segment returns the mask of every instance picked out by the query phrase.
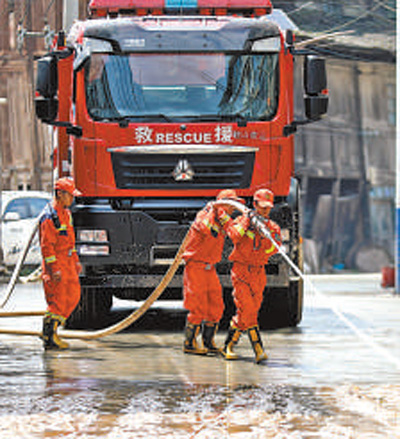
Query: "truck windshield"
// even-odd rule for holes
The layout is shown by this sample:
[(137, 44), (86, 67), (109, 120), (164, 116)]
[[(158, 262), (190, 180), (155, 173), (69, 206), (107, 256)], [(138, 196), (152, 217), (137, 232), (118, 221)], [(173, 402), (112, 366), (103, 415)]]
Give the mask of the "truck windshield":
[(122, 55), (100, 54), (94, 53), (86, 65), (85, 78), (87, 105), (88, 111), (94, 120), (110, 120), (134, 118), (136, 120), (159, 117), (175, 119), (194, 118), (199, 119), (203, 117), (207, 119), (232, 117), (245, 118), (249, 120), (269, 120), (275, 115), (278, 104), (278, 54), (228, 54), (224, 53), (192, 54), (136, 54)]

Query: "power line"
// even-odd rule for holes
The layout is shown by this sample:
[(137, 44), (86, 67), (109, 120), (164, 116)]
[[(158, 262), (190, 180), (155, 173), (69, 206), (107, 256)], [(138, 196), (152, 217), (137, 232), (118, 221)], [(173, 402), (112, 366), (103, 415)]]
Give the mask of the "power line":
[(289, 12), (287, 12), (287, 16), (288, 14), (289, 16), (300, 11), (301, 10), (308, 7), (309, 6), (313, 5), (313, 2), (311, 1), (308, 2), (302, 5), (296, 9), (293, 10)]
[[(379, 0), (375, 0), (373, 7), (365, 11), (359, 15), (355, 18), (344, 23), (323, 31), (324, 32), (329, 33), (349, 26), (356, 23), (377, 10), (382, 7), (392, 12), (395, 12), (395, 9), (391, 8), (390, 6)], [(298, 8), (294, 10), (287, 12), (288, 16), (297, 13), (307, 7), (315, 5), (315, 2), (311, 1), (303, 4)], [(387, 22), (394, 23), (395, 21), (395, 16), (393, 19), (379, 15), (375, 15), (376, 19), (381, 19)], [(330, 16), (337, 18), (338, 14), (332, 13), (325, 13), (324, 16), (325, 19), (329, 18)], [(342, 5), (342, 2), (333, 2), (333, 4)], [(289, 4), (284, 2), (282, 3)]]
[(22, 26), (26, 19), (28, 14), (31, 7), (31, 1), (33, 0), (26, 0), (24, 1), (25, 13), (24, 12), (23, 17), (20, 21), (20, 23)]
[(55, 0), (51, 0), (51, 1), (48, 5), (44, 14), (45, 20), (45, 21), (47, 20), (47, 16), (51, 7), (52, 7), (55, 2)]
[(365, 12), (354, 19), (347, 22), (342, 25), (337, 26), (327, 31), (328, 32), (332, 32), (343, 28), (355, 23), (359, 21), (363, 18), (369, 15), (380, 7), (380, 6), (381, 5), (377, 4), (369, 10), (365, 11)]

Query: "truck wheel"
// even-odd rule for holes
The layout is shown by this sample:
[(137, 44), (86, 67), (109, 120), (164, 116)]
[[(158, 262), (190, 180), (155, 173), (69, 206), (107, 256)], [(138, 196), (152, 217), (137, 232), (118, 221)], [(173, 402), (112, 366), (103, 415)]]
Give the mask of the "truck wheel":
[(302, 283), (298, 281), (292, 281), (288, 288), (271, 288), (267, 290), (261, 307), (259, 313), (259, 325), (261, 329), (276, 329), (288, 327), (296, 327), (300, 322), (302, 317), (303, 299), (303, 292)]
[(72, 329), (85, 329), (90, 328), (95, 329), (103, 327), (107, 324), (108, 317), (112, 304), (112, 294), (108, 291), (90, 288), (82, 288), (80, 301), (78, 305), (66, 322), (66, 327)]

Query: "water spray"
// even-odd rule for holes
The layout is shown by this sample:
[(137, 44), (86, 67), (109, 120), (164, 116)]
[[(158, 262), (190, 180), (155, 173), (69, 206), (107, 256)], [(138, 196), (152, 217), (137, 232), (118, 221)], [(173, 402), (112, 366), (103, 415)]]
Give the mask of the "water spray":
[[(320, 292), (317, 289), (302, 271), (289, 257), (286, 253), (283, 247), (274, 240), (270, 232), (262, 218), (256, 214), (251, 215), (251, 223), (261, 234), (272, 242), (284, 259), (290, 266), (301, 278), (315, 295), (327, 302), (327, 298)], [(369, 336), (362, 331), (347, 318), (340, 309), (329, 301), (328, 306), (340, 320), (346, 324), (365, 344), (370, 346), (375, 351), (400, 370), (400, 360), (390, 353), (389, 351), (373, 341), (370, 336)], [(248, 214), (251, 210), (239, 202), (227, 200), (222, 200), (214, 203), (218, 206), (228, 205), (233, 207), (238, 210), (243, 214)]]

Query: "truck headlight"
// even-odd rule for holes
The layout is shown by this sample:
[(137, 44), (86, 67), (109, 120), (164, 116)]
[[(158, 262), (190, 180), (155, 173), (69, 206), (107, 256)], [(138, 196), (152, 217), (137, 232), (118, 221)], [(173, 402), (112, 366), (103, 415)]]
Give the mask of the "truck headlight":
[(78, 241), (95, 242), (108, 242), (108, 235), (106, 230), (92, 230), (80, 229), (82, 230), (78, 230), (77, 237), (78, 237)]
[[(104, 245), (104, 243), (108, 243), (108, 235), (106, 230), (96, 229), (90, 230), (82, 229), (77, 231), (77, 247), (79, 255), (89, 256), (108, 255), (110, 254), (110, 249), (109, 245)], [(102, 245), (98, 245), (101, 243)]]
[(88, 256), (96, 256), (109, 255), (110, 253), (110, 249), (108, 245), (89, 245), (83, 244), (85, 245), (79, 245), (78, 247), (78, 251), (79, 255)]

